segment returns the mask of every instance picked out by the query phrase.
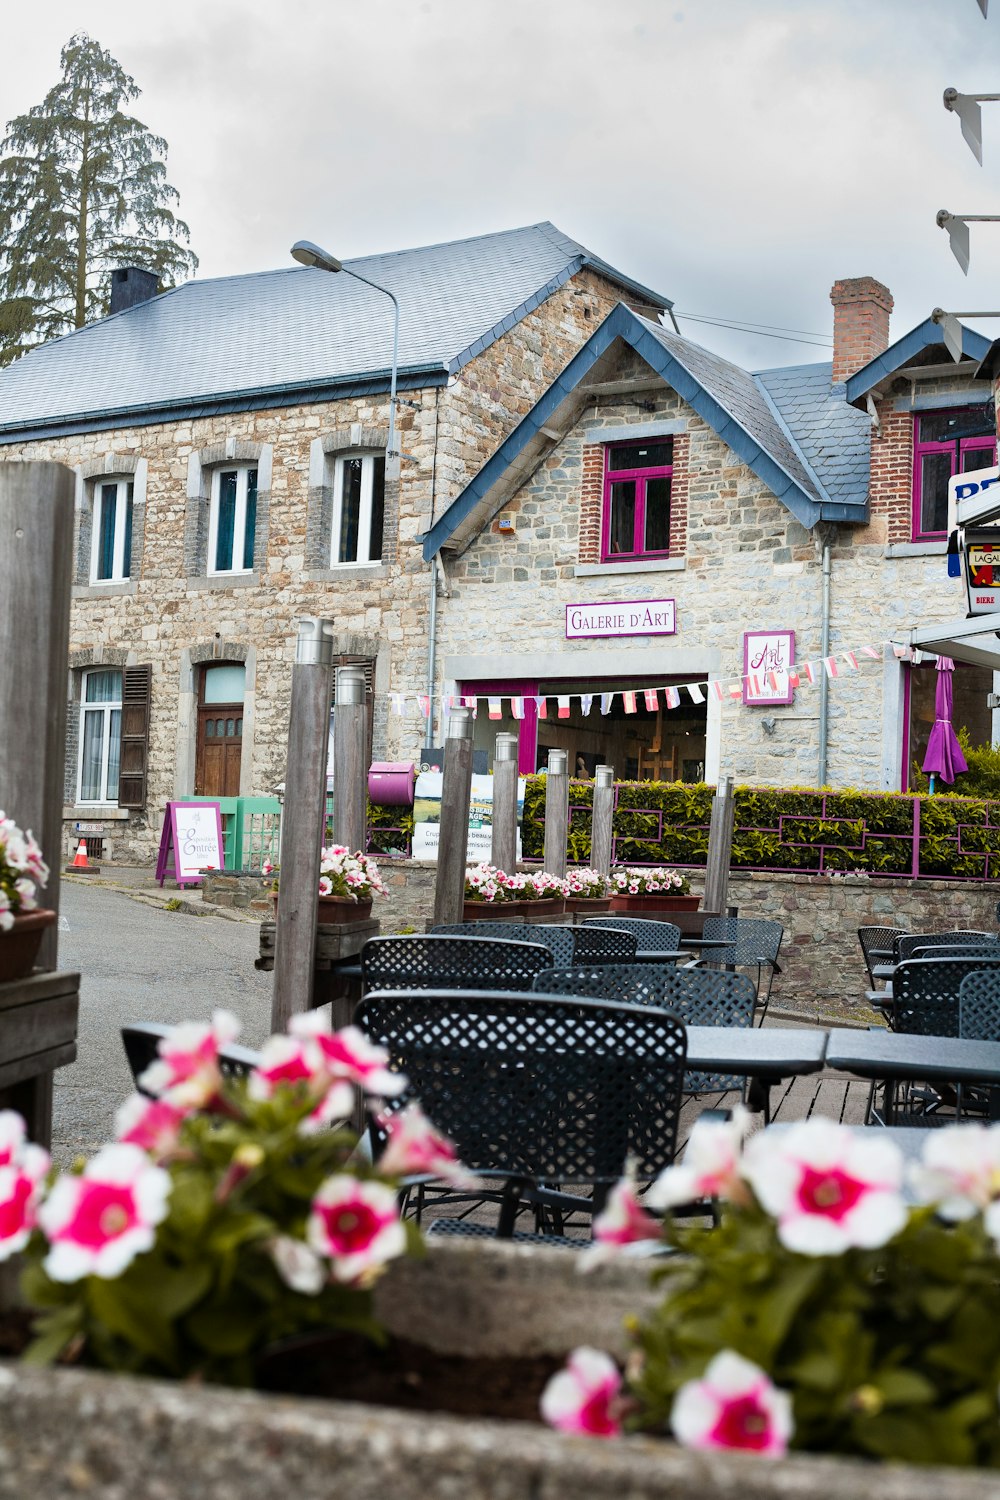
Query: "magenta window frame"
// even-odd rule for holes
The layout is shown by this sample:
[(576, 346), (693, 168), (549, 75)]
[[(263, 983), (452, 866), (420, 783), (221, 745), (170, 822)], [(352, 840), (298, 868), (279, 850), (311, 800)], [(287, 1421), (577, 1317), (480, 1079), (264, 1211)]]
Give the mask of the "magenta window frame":
[[(614, 552), (610, 551), (611, 533), (611, 492), (613, 484), (631, 481), (636, 482), (636, 497), (633, 543), (645, 538), (646, 504), (646, 484), (650, 478), (667, 478), (670, 482), (670, 505), (672, 505), (672, 484), (674, 465), (634, 469), (612, 469), (612, 456), (617, 450), (637, 447), (637, 440), (633, 439), (623, 443), (606, 445), (601, 540), (601, 559), (604, 564), (641, 558), (662, 558), (670, 555), (669, 545), (664, 549), (647, 550), (644, 546), (629, 552)], [(669, 442), (673, 454), (673, 438), (669, 436), (648, 439), (649, 445)], [(668, 506), (668, 538), (669, 534), (669, 510)]]
[(951, 454), (951, 474), (966, 472), (962, 467), (956, 468), (956, 443), (958, 448), (957, 459), (960, 465), (964, 453), (991, 448), (996, 460), (997, 444), (996, 436), (985, 435), (937, 442), (919, 440), (920, 420), (931, 416), (958, 415), (973, 408), (960, 407), (952, 409), (935, 409), (914, 413), (912, 435), (912, 496), (911, 537), (913, 541), (940, 540), (946, 537), (946, 530), (924, 531), (921, 525), (922, 498), (922, 457), (933, 454)]

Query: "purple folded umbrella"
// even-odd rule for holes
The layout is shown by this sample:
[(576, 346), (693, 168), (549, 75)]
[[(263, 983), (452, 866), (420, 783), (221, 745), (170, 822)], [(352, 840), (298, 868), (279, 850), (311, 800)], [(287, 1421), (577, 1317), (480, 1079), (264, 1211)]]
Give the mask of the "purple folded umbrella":
[(935, 696), (935, 718), (922, 768), (924, 773), (939, 777), (948, 784), (954, 783), (957, 775), (967, 771), (968, 767), (952, 723), (953, 701), (952, 674), (954, 670), (954, 660), (940, 655), (937, 661), (937, 678)]

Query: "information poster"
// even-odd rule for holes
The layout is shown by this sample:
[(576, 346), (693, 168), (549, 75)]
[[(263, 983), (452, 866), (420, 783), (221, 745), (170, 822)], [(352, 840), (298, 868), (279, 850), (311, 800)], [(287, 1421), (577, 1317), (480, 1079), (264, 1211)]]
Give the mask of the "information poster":
[[(415, 786), (414, 825), (412, 848), (413, 858), (436, 862), (439, 842), (443, 773), (429, 770), (418, 775)], [(472, 775), (467, 860), (470, 865), (489, 862), (492, 842), (493, 775)], [(521, 855), (520, 821), (523, 815), (524, 781), (522, 777), (518, 782), (518, 808), (517, 857)]]
[(173, 879), (179, 886), (201, 884), (204, 871), (224, 868), (224, 845), (220, 803), (207, 802), (167, 802), (165, 817), (157, 866), (157, 879), (161, 887), (165, 879)]

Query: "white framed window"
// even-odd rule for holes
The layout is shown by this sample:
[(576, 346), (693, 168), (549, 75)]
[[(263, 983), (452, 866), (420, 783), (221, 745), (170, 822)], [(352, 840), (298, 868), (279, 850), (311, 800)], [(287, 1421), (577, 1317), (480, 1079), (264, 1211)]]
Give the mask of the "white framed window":
[(385, 454), (380, 452), (346, 454), (336, 460), (334, 474), (331, 550), (331, 566), (345, 565), (380, 561), (382, 557), (385, 479)]
[(122, 672), (106, 669), (84, 671), (81, 696), (80, 750), (77, 799), (79, 803), (116, 804), (118, 799), (120, 764), (122, 694)]
[(216, 469), (213, 474), (210, 508), (208, 548), (208, 574), (250, 573), (253, 569), (256, 522), (258, 470), (255, 466)]
[(134, 492), (133, 481), (125, 479), (95, 481), (94, 492), (91, 566), (90, 577), (93, 584), (119, 582), (130, 578)]

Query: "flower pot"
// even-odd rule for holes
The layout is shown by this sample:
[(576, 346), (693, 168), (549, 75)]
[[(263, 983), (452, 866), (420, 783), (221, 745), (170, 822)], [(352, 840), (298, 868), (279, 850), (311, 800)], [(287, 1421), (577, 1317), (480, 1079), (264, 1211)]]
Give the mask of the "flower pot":
[(544, 922), (553, 916), (562, 915), (566, 910), (566, 899), (562, 896), (555, 898), (547, 898), (530, 900), (525, 903), (525, 913), (528, 921)]
[(626, 893), (616, 894), (611, 897), (611, 912), (628, 912), (639, 913), (651, 911), (694, 911), (699, 908), (701, 897), (693, 894), (682, 895), (665, 892), (650, 892), (633, 895)]
[(612, 906), (612, 900), (610, 896), (598, 898), (566, 896), (565, 901), (565, 910), (569, 913), (574, 913), (582, 915), (597, 915), (610, 911)]
[(57, 913), (46, 908), (16, 915), (11, 930), (0, 933), (0, 983), (26, 978), (33, 969), (45, 929), (56, 921)]
[(463, 902), (463, 921), (491, 920), (508, 921), (519, 921), (524, 919), (527, 903), (520, 901), (488, 901), (465, 898)]
[[(364, 920), (370, 917), (373, 903), (372, 898), (356, 901), (348, 897), (334, 896), (317, 896), (317, 919), (319, 924), (342, 924), (346, 922)], [(279, 893), (272, 893), (272, 902), (277, 916)]]

